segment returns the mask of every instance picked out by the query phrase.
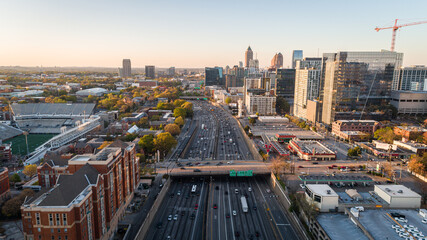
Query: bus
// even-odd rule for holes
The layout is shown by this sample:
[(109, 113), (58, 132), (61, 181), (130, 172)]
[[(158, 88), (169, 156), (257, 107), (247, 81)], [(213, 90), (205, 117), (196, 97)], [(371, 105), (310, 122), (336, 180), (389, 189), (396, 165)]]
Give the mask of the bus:
[(191, 193), (196, 193), (197, 185), (193, 185), (191, 191)]
[(248, 212), (248, 207), (246, 199), (243, 195), (241, 198), (242, 208), (244, 213), (245, 211), (245, 213)]

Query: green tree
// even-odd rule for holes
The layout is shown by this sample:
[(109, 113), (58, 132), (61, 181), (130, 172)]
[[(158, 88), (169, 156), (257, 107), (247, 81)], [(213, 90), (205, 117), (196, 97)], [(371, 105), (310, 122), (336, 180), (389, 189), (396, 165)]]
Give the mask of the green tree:
[(174, 136), (180, 134), (180, 127), (176, 124), (169, 124), (164, 127), (164, 129), (165, 131), (170, 133), (170, 134)]
[(185, 118), (187, 113), (186, 109), (179, 107), (177, 108), (175, 108), (174, 113), (175, 118), (176, 118), (180, 117)]
[(286, 100), (286, 99), (280, 96), (279, 95), (276, 99), (276, 112), (281, 115), (286, 114), (284, 113), (289, 113), (290, 109), (290, 105), (289, 104)]
[(168, 132), (163, 132), (165, 133), (160, 133), (154, 140), (154, 142), (155, 148), (161, 152), (163, 156), (167, 154), (166, 153), (170, 151), (170, 149), (176, 145), (177, 143), (176, 139)]
[(374, 132), (374, 138), (385, 142), (391, 144), (394, 142), (392, 141), (399, 139), (399, 137), (395, 135), (393, 129), (390, 127), (387, 127), (379, 129)]
[(170, 103), (160, 102), (157, 105), (157, 109), (160, 110), (172, 110), (174, 109), (174, 105)]
[(225, 100), (226, 105), (227, 104), (230, 104), (231, 102), (231, 98), (229, 97), (228, 96)]
[(176, 99), (173, 103), (174, 106), (177, 107), (181, 107), (185, 102), (186, 104), (186, 101), (182, 99)]
[(175, 124), (180, 125), (178, 126), (183, 126), (185, 122), (183, 118), (181, 116), (175, 119)]
[(185, 102), (185, 103), (181, 105), (181, 109), (182, 108), (186, 110), (186, 116), (191, 117), (193, 116), (193, 104), (190, 102)]
[(24, 201), (27, 196), (32, 196), (34, 195), (34, 191), (30, 189), (25, 189), (17, 196), (9, 200), (3, 205), (2, 210), (2, 214), (8, 217), (19, 217), (21, 213), (20, 208)]
[(21, 178), (20, 178), (19, 174), (16, 173), (12, 175), (9, 180), (10, 180), (10, 182), (16, 183), (17, 182), (21, 182)]
[(149, 154), (153, 153), (154, 149), (154, 136), (150, 134), (148, 135), (144, 135), (140, 140), (138, 143), (141, 148), (143, 149), (145, 154)]

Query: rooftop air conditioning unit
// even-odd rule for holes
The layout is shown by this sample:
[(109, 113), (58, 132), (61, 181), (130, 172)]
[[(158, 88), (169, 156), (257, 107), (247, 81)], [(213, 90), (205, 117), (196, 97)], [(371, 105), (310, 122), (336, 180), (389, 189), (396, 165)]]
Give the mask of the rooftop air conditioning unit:
[(403, 190), (398, 190), (398, 193), (403, 193)]

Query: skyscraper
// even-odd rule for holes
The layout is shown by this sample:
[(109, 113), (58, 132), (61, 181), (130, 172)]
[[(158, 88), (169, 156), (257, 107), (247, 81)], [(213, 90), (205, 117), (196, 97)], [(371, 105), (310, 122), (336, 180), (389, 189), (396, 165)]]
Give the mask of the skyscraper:
[(271, 68), (278, 69), (278, 68), (282, 68), (283, 66), (283, 55), (279, 52), (280, 53), (276, 53), (271, 61)]
[(149, 78), (154, 79), (155, 77), (155, 66), (147, 66), (146, 64), (145, 69), (145, 74), (146, 78)]
[(392, 90), (399, 91), (399, 90), (414, 91), (423, 91), (425, 85), (427, 85), (427, 67), (422, 65), (420, 66), (413, 66), (396, 69), (394, 75), (393, 79)]
[(122, 66), (123, 67), (121, 73), (122, 73), (121, 77), (124, 78), (130, 78), (132, 74), (131, 71), (131, 63), (130, 59), (123, 59)]
[(171, 77), (175, 76), (175, 67), (170, 67), (167, 72), (167, 75)]
[(222, 68), (214, 67), (215, 68), (206, 67), (205, 70), (205, 86), (211, 86), (218, 85), (216, 86), (222, 85)]
[[(308, 100), (317, 100), (319, 94), (321, 71), (321, 58), (319, 58), (319, 64), (315, 64), (316, 61), (311, 61), (299, 60), (296, 61), (296, 69), (295, 84), (294, 99), (293, 112), (295, 116), (305, 119), (307, 119), (307, 112)], [(314, 67), (306, 67), (310, 65)]]
[(292, 68), (295, 68), (296, 66), (296, 61), (298, 60), (302, 60), (303, 58), (303, 50), (293, 50), (292, 59)]
[(380, 52), (349, 52), (327, 53), (323, 54), (323, 70), (321, 82), (321, 90), (320, 99), (323, 103), (322, 120), (325, 124), (330, 124), (336, 120), (340, 120), (340, 115), (354, 111), (362, 111), (365, 106), (386, 104), (390, 103), (391, 90), (394, 71), (400, 68), (402, 64), (403, 54), (384, 50)]
[(253, 61), (253, 53), (251, 47), (249, 46), (245, 53), (245, 67), (248, 68), (249, 68), (249, 64), (252, 59)]
[(276, 96), (280, 96), (285, 98), (291, 106), (294, 100), (295, 79), (295, 73), (296, 73), (295, 69), (277, 69), (276, 72), (277, 73), (276, 80), (276, 87), (275, 85), (276, 92)]

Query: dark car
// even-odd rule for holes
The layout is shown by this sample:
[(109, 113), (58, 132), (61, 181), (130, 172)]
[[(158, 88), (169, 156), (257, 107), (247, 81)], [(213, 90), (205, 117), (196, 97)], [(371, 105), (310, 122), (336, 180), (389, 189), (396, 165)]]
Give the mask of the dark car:
[(156, 229), (161, 229), (162, 227), (162, 222), (158, 222), (156, 226), (158, 228)]
[(256, 210), (257, 210), (257, 206), (254, 206), (253, 209)]
[(219, 190), (219, 186), (216, 186), (215, 189), (218, 190)]
[(201, 170), (199, 169), (194, 169), (193, 172), (201, 172)]
[(195, 219), (195, 214), (193, 212), (190, 216), (190, 219), (193, 220)]
[(225, 195), (228, 195), (228, 191), (225, 191)]
[(240, 235), (240, 234), (237, 230), (235, 233), (236, 238), (237, 237), (241, 236)]
[(258, 231), (256, 231), (255, 234), (256, 237), (259, 237), (260, 235)]
[(312, 162), (312, 164), (316, 165), (320, 163), (317, 162)]

